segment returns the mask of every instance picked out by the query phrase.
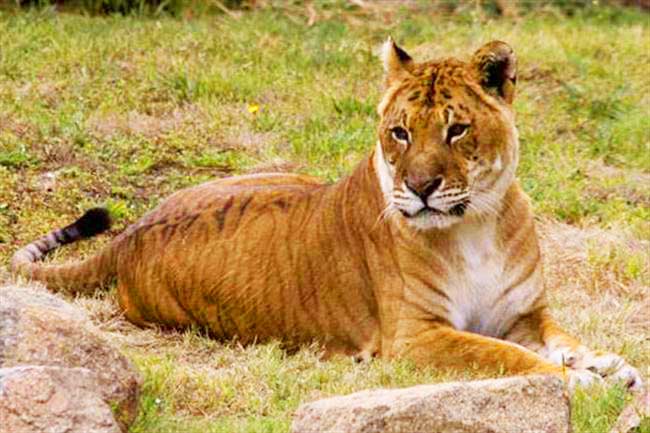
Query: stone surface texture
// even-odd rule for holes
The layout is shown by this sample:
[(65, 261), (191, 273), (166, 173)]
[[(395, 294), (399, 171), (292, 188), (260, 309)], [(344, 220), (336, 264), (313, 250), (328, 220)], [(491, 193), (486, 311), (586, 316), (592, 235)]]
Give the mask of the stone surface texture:
[(24, 367), (0, 368), (0, 432), (7, 433), (120, 433), (120, 428), (112, 413), (111, 409), (98, 392), (99, 386), (94, 373), (87, 369), (37, 366), (22, 366)]
[(571, 431), (569, 398), (564, 382), (557, 377), (535, 375), (469, 382), (458, 382), (433, 385), (423, 385), (402, 389), (364, 391), (346, 396), (326, 399), (302, 405), (296, 412), (292, 426), (292, 433), (421, 433), (425, 432), (446, 433), (567, 433)]
[(139, 374), (129, 360), (104, 339), (94, 327), (83, 311), (66, 302), (39, 286), (8, 285), (0, 287), (0, 368), (31, 365), (73, 368), (86, 368), (95, 375), (101, 397), (114, 409), (117, 420), (125, 431), (136, 415), (140, 388), (142, 380)]
[(610, 433), (632, 433), (637, 431), (642, 421), (650, 419), (650, 385), (646, 385), (634, 396), (632, 400), (624, 409), (619, 416)]

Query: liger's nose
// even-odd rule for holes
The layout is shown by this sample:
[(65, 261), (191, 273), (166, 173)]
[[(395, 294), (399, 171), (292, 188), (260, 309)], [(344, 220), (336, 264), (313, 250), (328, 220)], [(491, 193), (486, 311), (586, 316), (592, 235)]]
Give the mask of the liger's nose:
[(408, 175), (406, 181), (405, 179), (406, 186), (424, 201), (440, 187), (443, 181), (443, 177), (439, 175), (434, 177), (421, 176), (415, 175)]

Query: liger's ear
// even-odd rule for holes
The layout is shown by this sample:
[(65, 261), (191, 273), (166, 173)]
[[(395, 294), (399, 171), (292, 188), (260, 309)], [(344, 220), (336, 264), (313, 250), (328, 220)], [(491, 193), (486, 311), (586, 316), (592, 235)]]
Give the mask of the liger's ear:
[(383, 44), (381, 52), (381, 58), (383, 62), (385, 73), (385, 79), (388, 86), (392, 83), (403, 78), (410, 73), (409, 71), (413, 63), (412, 59), (407, 52), (398, 46), (396, 44), (390, 35), (384, 44)]
[(485, 90), (511, 104), (515, 95), (515, 90), (517, 70), (517, 64), (516, 57), (512, 48), (504, 42), (500, 41), (493, 41), (486, 44), (475, 52), (471, 62), (481, 85)]

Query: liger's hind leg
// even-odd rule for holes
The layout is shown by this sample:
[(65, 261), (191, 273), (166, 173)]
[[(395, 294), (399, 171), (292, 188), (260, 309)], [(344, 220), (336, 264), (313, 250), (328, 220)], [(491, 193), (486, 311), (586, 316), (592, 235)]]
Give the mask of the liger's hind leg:
[(132, 323), (139, 326), (144, 326), (148, 323), (141, 314), (135, 303), (134, 303), (128, 287), (124, 283), (118, 282), (117, 286), (118, 302), (121, 309), (123, 311), (126, 318), (128, 320)]

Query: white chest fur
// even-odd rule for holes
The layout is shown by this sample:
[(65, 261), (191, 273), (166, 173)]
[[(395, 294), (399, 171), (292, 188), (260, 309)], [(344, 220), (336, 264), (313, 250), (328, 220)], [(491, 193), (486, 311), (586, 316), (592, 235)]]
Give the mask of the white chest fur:
[(448, 307), (452, 324), (458, 329), (495, 337), (501, 336), (509, 327), (515, 318), (529, 306), (531, 301), (530, 296), (533, 286), (528, 287), (532, 282), (527, 280), (522, 287), (511, 288), (505, 297), (504, 295), (514, 277), (504, 272), (507, 259), (504, 249), (499, 243), (497, 236), (496, 218), (489, 218), (480, 222), (460, 224), (455, 228), (452, 239), (452, 248), (455, 248), (459, 256), (458, 263), (450, 274), (445, 291), (450, 299)]

